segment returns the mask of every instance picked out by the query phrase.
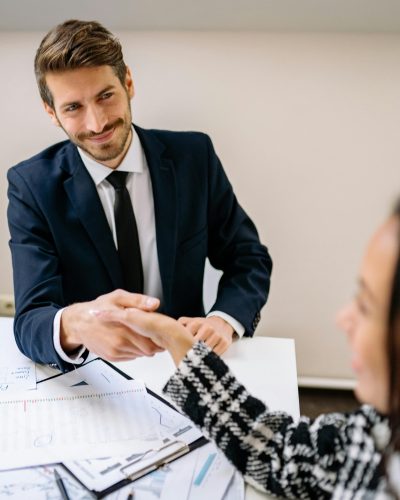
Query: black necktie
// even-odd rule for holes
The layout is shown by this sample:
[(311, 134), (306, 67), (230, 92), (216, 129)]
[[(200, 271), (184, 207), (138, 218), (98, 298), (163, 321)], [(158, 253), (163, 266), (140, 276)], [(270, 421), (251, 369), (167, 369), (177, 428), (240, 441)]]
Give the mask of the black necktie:
[(115, 197), (114, 212), (117, 236), (118, 252), (124, 275), (125, 285), (126, 290), (138, 293), (143, 293), (143, 273), (139, 241), (137, 227), (133, 209), (129, 193), (126, 187), (126, 180), (129, 172), (115, 171), (106, 177), (115, 190)]

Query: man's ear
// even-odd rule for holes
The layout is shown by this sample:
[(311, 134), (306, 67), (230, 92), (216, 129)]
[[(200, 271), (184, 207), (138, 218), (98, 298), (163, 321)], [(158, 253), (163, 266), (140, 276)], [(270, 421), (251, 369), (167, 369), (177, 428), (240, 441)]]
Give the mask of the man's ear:
[(125, 85), (127, 90), (128, 95), (131, 99), (133, 98), (135, 93), (134, 88), (134, 84), (132, 75), (129, 67), (126, 67)]
[(61, 126), (57, 117), (54, 109), (47, 103), (43, 101), (43, 103), (45, 110), (50, 117), (52, 121), (55, 126), (59, 127)]

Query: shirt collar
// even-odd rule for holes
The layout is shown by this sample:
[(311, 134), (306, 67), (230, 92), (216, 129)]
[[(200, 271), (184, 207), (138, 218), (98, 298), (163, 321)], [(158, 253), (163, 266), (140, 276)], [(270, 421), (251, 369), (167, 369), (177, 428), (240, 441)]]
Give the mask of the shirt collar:
[[(124, 158), (116, 170), (137, 173), (142, 173), (144, 169), (144, 153), (139, 139), (133, 127), (132, 128), (132, 141)], [(97, 186), (114, 170), (98, 162), (92, 158), (80, 148), (78, 147), (78, 151), (83, 162), (95, 184)]]

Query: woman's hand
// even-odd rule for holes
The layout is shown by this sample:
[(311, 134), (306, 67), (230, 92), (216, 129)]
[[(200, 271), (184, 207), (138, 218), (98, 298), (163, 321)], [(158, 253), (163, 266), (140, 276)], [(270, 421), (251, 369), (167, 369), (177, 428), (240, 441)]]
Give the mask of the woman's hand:
[(150, 339), (155, 344), (161, 348), (169, 351), (177, 366), (196, 341), (187, 329), (172, 318), (156, 313), (147, 312), (134, 308), (126, 308), (119, 310), (100, 310), (93, 312), (99, 320), (123, 325), (128, 328), (141, 335)]
[(60, 326), (60, 339), (61, 345), (65, 352), (70, 352), (83, 345), (92, 352), (105, 359), (112, 361), (120, 361), (132, 359), (141, 356), (151, 356), (162, 349), (149, 339), (137, 334), (120, 323), (112, 323), (99, 320), (93, 312), (103, 310), (112, 311), (122, 311), (126, 308), (135, 308), (154, 312), (160, 304), (158, 299), (139, 294), (132, 293), (122, 290), (116, 290), (91, 301), (78, 303), (67, 307), (62, 311)]

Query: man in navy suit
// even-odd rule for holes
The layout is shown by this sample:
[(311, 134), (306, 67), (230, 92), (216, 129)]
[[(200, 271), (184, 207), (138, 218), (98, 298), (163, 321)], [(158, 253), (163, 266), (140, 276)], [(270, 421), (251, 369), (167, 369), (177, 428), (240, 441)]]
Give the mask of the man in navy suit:
[[(55, 145), (9, 170), (8, 210), (16, 305), (14, 328), (17, 344), (25, 354), (36, 361), (55, 365), (64, 370), (82, 362), (88, 350), (110, 360), (116, 361), (154, 354), (159, 348), (149, 340), (120, 325), (102, 323), (96, 316), (97, 310), (131, 307), (162, 311), (180, 320), (196, 338), (202, 339), (219, 354), (230, 345), (234, 334), (252, 336), (260, 317), (260, 311), (267, 298), (272, 264), (267, 249), (260, 243), (255, 226), (239, 205), (209, 138), (203, 133), (148, 130), (132, 125), (130, 102), (135, 92), (129, 68), (124, 64), (120, 42), (107, 30), (97, 22), (67, 21), (50, 31), (41, 42), (35, 58), (35, 73), (45, 109), (54, 123), (64, 130), (69, 140)], [(216, 301), (205, 318), (202, 295), (205, 260), (208, 256), (214, 267), (223, 270)], [(137, 240), (138, 255), (133, 259), (141, 276), (137, 289), (127, 286), (127, 271), (122, 257), (124, 240)], [(119, 216), (115, 208), (122, 189), (127, 195), (136, 233), (120, 241)], [(108, 174), (118, 171), (125, 180), (123, 187), (115, 187)]]

